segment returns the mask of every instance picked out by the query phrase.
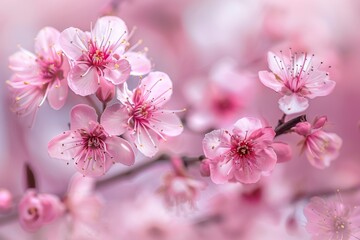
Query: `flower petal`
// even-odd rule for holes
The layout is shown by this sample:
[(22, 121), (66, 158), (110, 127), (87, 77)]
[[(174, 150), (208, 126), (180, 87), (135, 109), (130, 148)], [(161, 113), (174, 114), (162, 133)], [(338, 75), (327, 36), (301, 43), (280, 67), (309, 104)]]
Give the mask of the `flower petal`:
[(138, 127), (134, 137), (133, 135), (135, 145), (139, 151), (148, 157), (153, 157), (158, 151), (158, 137), (156, 133), (152, 131), (150, 131), (144, 127), (140, 126), (138, 126)]
[(291, 114), (299, 113), (307, 109), (309, 105), (308, 100), (305, 98), (297, 95), (297, 94), (294, 93), (290, 95), (286, 95), (281, 98), (280, 99), (278, 103), (279, 103), (279, 107), (284, 113), (288, 115)]
[(35, 39), (35, 51), (38, 55), (47, 56), (51, 54), (56, 54), (54, 47), (58, 42), (60, 34), (60, 32), (56, 29), (52, 27), (46, 27), (42, 29), (41, 29), (37, 35)]
[(167, 74), (162, 72), (152, 72), (150, 73), (141, 82), (139, 89), (141, 90), (144, 97), (155, 106), (160, 107), (164, 105), (170, 98), (172, 94), (172, 82)]
[(107, 64), (107, 68), (103, 70), (104, 74), (104, 78), (109, 81), (116, 85), (120, 84), (126, 81), (128, 78), (130, 74), (131, 68), (129, 63), (127, 60), (121, 59), (123, 60), (119, 60), (110, 64)]
[(100, 121), (106, 132), (111, 135), (119, 135), (123, 134), (126, 130), (128, 125), (127, 121), (129, 117), (128, 114), (126, 107), (120, 104), (114, 104), (114, 105), (107, 107), (104, 111), (101, 117), (101, 121)]
[(259, 74), (259, 78), (262, 83), (267, 87), (272, 89), (277, 92), (280, 92), (284, 86), (284, 82), (278, 76), (273, 73), (266, 71), (260, 71)]
[(153, 113), (152, 118), (151, 116), (150, 123), (151, 127), (161, 134), (164, 134), (168, 136), (176, 136), (182, 133), (183, 129), (183, 126), (181, 122), (179, 117), (173, 112), (166, 110), (161, 110)]
[(68, 77), (68, 82), (69, 86), (74, 92), (76, 94), (83, 96), (94, 94), (97, 90), (99, 86), (99, 77), (97, 72), (95, 68), (94, 67), (90, 67), (90, 69), (87, 65), (83, 64), (78, 64), (73, 67), (70, 71)]
[[(232, 171), (233, 165), (232, 161), (227, 161), (229, 162), (221, 163), (218, 162), (214, 164), (210, 164), (210, 176), (212, 181), (217, 184), (222, 184), (227, 182), (233, 178), (234, 171)], [(214, 160), (215, 162), (218, 160)]]
[(138, 52), (126, 52), (124, 55), (125, 59), (130, 62), (131, 68), (131, 75), (138, 76), (144, 75), (150, 72), (151, 70), (151, 63), (149, 59), (147, 58), (145, 54)]
[(275, 152), (277, 156), (277, 163), (287, 162), (287, 161), (291, 160), (292, 156), (292, 151), (290, 147), (287, 143), (279, 142), (274, 142), (271, 146)]
[(305, 83), (306, 91), (307, 89), (308, 93), (306, 93), (306, 97), (312, 99), (319, 96), (324, 96), (328, 95), (334, 90), (336, 83), (335, 81), (329, 80), (329, 76), (324, 72), (320, 71), (315, 71), (317, 72), (312, 72), (312, 74), (308, 77), (309, 81)]
[(245, 138), (245, 136), (250, 136), (252, 132), (263, 127), (261, 122), (260, 120), (256, 118), (251, 118), (246, 117), (239, 119), (234, 125), (234, 127), (233, 132), (240, 135), (241, 137)]
[(83, 129), (87, 129), (89, 125), (90, 122), (97, 122), (97, 114), (94, 108), (84, 104), (78, 104), (71, 109), (70, 116), (70, 125), (72, 130)]
[(64, 81), (58, 81), (59, 83), (59, 85), (53, 85), (49, 88), (48, 97), (48, 101), (50, 105), (53, 109), (57, 110), (63, 107), (65, 103), (68, 93), (68, 85), (66, 80), (62, 80)]
[(218, 129), (220, 130), (215, 130), (209, 133), (205, 134), (205, 136), (202, 143), (204, 152), (206, 157), (211, 159), (215, 159), (220, 156), (221, 156), (225, 153), (230, 150), (230, 136), (222, 129)]
[(74, 135), (72, 131), (66, 131), (61, 134), (53, 138), (48, 144), (48, 152), (50, 157), (63, 160), (70, 161), (75, 155), (78, 150), (81, 146), (77, 147), (73, 147), (73, 142), (77, 140), (75, 135)]
[(128, 32), (126, 25), (123, 20), (117, 17), (113, 16), (105, 16), (100, 18), (96, 21), (96, 22), (94, 27), (92, 31), (92, 39), (94, 39), (98, 47), (102, 47), (109, 44), (111, 46), (123, 44), (123, 40), (127, 40)]
[(129, 142), (122, 138), (113, 136), (115, 137), (107, 137), (106, 142), (107, 150), (113, 158), (111, 159), (107, 159), (107, 161), (111, 160), (112, 161), (124, 164), (128, 166), (130, 166), (134, 164), (135, 156), (134, 152)]
[(61, 48), (67, 57), (71, 60), (78, 60), (83, 54), (83, 52), (87, 52), (88, 50), (88, 38), (87, 34), (82, 31), (81, 30), (76, 28), (71, 27), (66, 29), (60, 34), (59, 41), (59, 43)]

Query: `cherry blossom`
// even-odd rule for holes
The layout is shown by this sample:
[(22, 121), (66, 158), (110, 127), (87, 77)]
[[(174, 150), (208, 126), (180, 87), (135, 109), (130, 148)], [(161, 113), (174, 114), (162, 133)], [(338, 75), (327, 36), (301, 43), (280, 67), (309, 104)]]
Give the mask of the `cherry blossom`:
[(270, 51), (268, 54), (268, 62), (270, 71), (260, 71), (259, 74), (260, 81), (266, 86), (281, 94), (282, 96), (279, 101), (279, 108), (286, 114), (292, 114), (301, 112), (307, 109), (309, 105), (308, 99), (312, 99), (321, 96), (325, 96), (331, 93), (335, 86), (335, 82), (329, 79), (328, 73), (319, 69), (320, 68), (312, 65), (313, 56), (310, 56), (306, 53), (299, 54), (295, 53), (291, 53), (290, 57), (285, 56), (281, 53), (280, 57), (271, 52)]
[(305, 139), (301, 142), (302, 148), (311, 164), (315, 167), (321, 169), (328, 167), (332, 161), (336, 159), (339, 155), (339, 151), (342, 145), (342, 140), (337, 134), (333, 133), (329, 133), (322, 130), (323, 127), (327, 120), (327, 117), (319, 117), (314, 120), (314, 124), (312, 125), (308, 122), (300, 122), (293, 128), (296, 133), (305, 137)]
[(268, 173), (273, 169), (277, 161), (277, 156), (272, 146), (275, 133), (273, 129), (269, 127), (264, 127), (259, 119), (253, 118), (242, 118), (234, 124), (234, 128), (230, 131), (222, 129), (215, 130), (205, 135), (203, 142), (203, 149), (205, 156), (211, 160), (210, 172), (213, 182), (218, 183), (223, 183), (229, 181), (235, 181), (243, 183), (254, 183), (258, 181), (263, 173)]
[(104, 124), (104, 128), (109, 134), (116, 135), (120, 135), (127, 131), (129, 132), (138, 150), (146, 156), (151, 157), (155, 155), (158, 151), (159, 139), (166, 141), (166, 136), (177, 136), (183, 131), (183, 127), (179, 118), (175, 113), (180, 110), (166, 110), (162, 107), (170, 98), (172, 94), (172, 82), (167, 74), (160, 72), (151, 72), (148, 76), (141, 80), (141, 83), (132, 91), (129, 90), (125, 82), (122, 87), (117, 93), (121, 104), (115, 104), (105, 109), (101, 120)]
[(93, 235), (96, 236), (96, 231), (99, 226), (98, 220), (101, 215), (102, 210), (104, 206), (104, 199), (99, 195), (94, 192), (95, 183), (95, 179), (91, 178), (85, 177), (78, 173), (77, 173), (71, 178), (64, 203), (66, 207), (68, 215), (68, 223), (70, 230), (71, 239), (83, 239)]
[(9, 67), (16, 73), (7, 82), (14, 98), (13, 110), (20, 115), (27, 115), (36, 111), (44, 102), (47, 99), (51, 107), (56, 110), (60, 109), (64, 105), (68, 92), (68, 85), (66, 79), (68, 67), (58, 43), (60, 32), (52, 27), (45, 27), (39, 31), (35, 39), (35, 54), (32, 53), (22, 48), (9, 58)]
[(71, 69), (68, 76), (69, 86), (75, 93), (82, 96), (86, 96), (95, 93), (103, 80), (108, 81), (115, 85), (121, 84), (128, 79), (129, 75), (143, 75), (149, 72), (151, 68), (150, 62), (143, 53), (139, 52), (128, 51), (128, 32), (127, 27), (124, 22), (120, 18), (113, 16), (106, 16), (98, 19), (93, 29), (89, 32), (84, 32), (79, 29), (72, 27), (65, 29), (61, 34), (59, 39), (61, 47), (70, 61)]
[(188, 203), (191, 208), (195, 208), (195, 202), (199, 195), (200, 190), (204, 189), (206, 185), (202, 182), (192, 178), (187, 174), (182, 160), (176, 156), (171, 159), (173, 168), (173, 172), (167, 174), (164, 178), (164, 183), (158, 191), (164, 195), (166, 203), (170, 206), (179, 206), (182, 204)]
[(2, 188), (0, 188), (0, 212), (8, 210), (13, 206), (13, 197), (9, 190)]
[(54, 158), (63, 159), (67, 161), (74, 160), (77, 170), (83, 174), (83, 175), (95, 177), (103, 175), (109, 170), (114, 163), (121, 163), (129, 166), (134, 163), (134, 153), (130, 145), (125, 139), (115, 136), (111, 136), (104, 130), (104, 126), (97, 122), (98, 117), (95, 110), (91, 106), (80, 104), (74, 107), (71, 111), (71, 119), (70, 123), (71, 129), (62, 133), (51, 140), (48, 145), (48, 151), (50, 156)]
[(312, 236), (312, 240), (322, 240), (326, 239), (339, 240), (355, 240), (360, 238), (360, 210), (356, 207), (352, 207), (346, 204), (339, 200), (326, 200), (322, 198), (318, 197), (313, 197), (304, 209), (304, 213), (307, 220), (306, 229)]
[(44, 225), (49, 223), (53, 221), (62, 215), (65, 209), (59, 198), (57, 196), (50, 194), (38, 194), (34, 189), (28, 189), (20, 201), (19, 206), (19, 220), (20, 224), (24, 230), (31, 231), (35, 231)]

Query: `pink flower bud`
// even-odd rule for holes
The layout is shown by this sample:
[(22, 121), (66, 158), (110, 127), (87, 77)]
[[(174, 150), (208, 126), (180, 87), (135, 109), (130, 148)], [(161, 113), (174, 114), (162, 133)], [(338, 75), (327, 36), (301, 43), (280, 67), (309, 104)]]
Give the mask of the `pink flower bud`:
[(112, 100), (115, 95), (115, 85), (108, 81), (102, 80), (101, 79), (100, 85), (96, 92), (96, 95), (99, 100), (104, 103), (106, 103)]
[(311, 124), (308, 122), (301, 122), (297, 124), (296, 125), (293, 129), (296, 133), (300, 135), (305, 136), (309, 135), (311, 131)]
[(0, 189), (0, 212), (3, 211), (5, 211), (11, 208), (13, 204), (13, 200), (12, 195), (7, 189)]
[(31, 189), (27, 190), (19, 204), (19, 220), (20, 224), (24, 230), (31, 231), (35, 231), (44, 225), (49, 223), (61, 216), (65, 209), (63, 205), (58, 197), (50, 194), (37, 194), (35, 190)]
[(322, 128), (327, 121), (327, 117), (326, 116), (322, 116), (320, 117), (316, 117), (314, 121), (313, 128), (313, 129), (317, 129)]
[(200, 165), (200, 172), (201, 176), (205, 177), (209, 177), (210, 175), (210, 161), (209, 159), (206, 159), (202, 160), (202, 161)]

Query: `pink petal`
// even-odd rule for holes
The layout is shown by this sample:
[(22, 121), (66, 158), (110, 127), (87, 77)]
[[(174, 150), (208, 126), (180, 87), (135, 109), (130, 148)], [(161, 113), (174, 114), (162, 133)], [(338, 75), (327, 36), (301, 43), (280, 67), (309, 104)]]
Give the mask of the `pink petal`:
[(145, 54), (138, 52), (128, 52), (124, 54), (125, 59), (128, 60), (131, 66), (131, 75), (138, 76), (144, 75), (150, 72), (151, 70), (151, 63), (149, 59), (147, 58)]
[(111, 157), (99, 159), (95, 160), (97, 161), (91, 160), (90, 163), (90, 167), (89, 164), (89, 160), (83, 156), (82, 157), (82, 158), (77, 161), (75, 167), (76, 165), (77, 170), (85, 176), (92, 177), (98, 177), (103, 176), (113, 165), (113, 161), (109, 158)]
[(285, 65), (289, 64), (289, 60), (284, 56), (281, 58), (277, 56), (272, 52), (268, 52), (267, 58), (268, 62), (269, 69), (275, 74), (279, 76), (280, 78), (284, 78), (286, 76), (282, 76), (284, 75), (284, 70), (286, 71), (286, 69), (283, 69)]
[(135, 136), (133, 136), (135, 145), (139, 151), (148, 157), (153, 157), (158, 151), (158, 137), (156, 133), (148, 129), (139, 126), (136, 133), (135, 132)]
[(127, 28), (124, 22), (124, 21), (117, 17), (113, 16), (106, 16), (99, 18), (96, 22), (94, 27), (92, 31), (92, 38), (95, 40), (98, 47), (101, 47), (101, 44), (108, 44), (111, 46), (123, 44), (122, 43), (123, 40), (127, 40), (128, 32)]
[(299, 113), (307, 109), (309, 105), (308, 100), (305, 98), (297, 95), (297, 94), (294, 93), (290, 95), (286, 95), (279, 99), (279, 107), (284, 113), (288, 115), (291, 114)]
[(277, 156), (275, 152), (272, 148), (266, 148), (256, 153), (256, 165), (263, 171), (267, 172), (273, 170), (274, 166), (275, 167), (277, 160)]
[(42, 29), (41, 29), (37, 35), (35, 39), (35, 52), (40, 55), (45, 56), (44, 57), (54, 53), (54, 46), (59, 43), (58, 42), (60, 34), (60, 32), (54, 28), (50, 27), (46, 27)]
[(107, 107), (104, 111), (101, 117), (101, 121), (100, 121), (106, 132), (111, 135), (119, 135), (123, 134), (126, 130), (128, 125), (127, 121), (129, 117), (128, 114), (126, 107), (120, 104), (114, 104), (114, 105)]
[(251, 135), (252, 132), (263, 127), (261, 122), (259, 119), (255, 118), (249, 118), (245, 117), (240, 119), (234, 124), (234, 128), (233, 132), (243, 137)]
[(306, 93), (306, 97), (312, 99), (319, 96), (324, 96), (328, 95), (334, 90), (336, 83), (335, 81), (329, 80), (329, 76), (324, 72), (320, 71), (315, 72), (317, 73), (312, 73), (308, 79), (308, 82), (305, 83), (306, 90), (310, 93)]
[(273, 141), (273, 140), (275, 136), (275, 132), (271, 127), (267, 127), (265, 128), (261, 128), (256, 130), (252, 132), (250, 136), (248, 136), (248, 139), (253, 141), (255, 145), (253, 146), (260, 149), (262, 149), (267, 147), (274, 142)]
[(215, 130), (209, 133), (205, 134), (205, 136), (202, 143), (204, 153), (207, 158), (214, 159), (222, 155), (231, 149), (229, 135), (224, 130), (220, 129), (221, 130)]
[(267, 71), (260, 71), (259, 74), (260, 81), (267, 87), (272, 89), (277, 92), (280, 92), (284, 86), (284, 81), (279, 78), (272, 73)]
[(34, 77), (36, 76), (36, 72), (40, 71), (38, 66), (36, 62), (36, 56), (32, 53), (24, 49), (21, 49), (21, 51), (19, 51), (9, 57), (9, 68), (12, 70), (17, 72), (17, 77)]
[(214, 164), (210, 164), (210, 176), (212, 181), (217, 184), (222, 184), (227, 182), (231, 179), (233, 178), (233, 172), (234, 174), (233, 168), (232, 170), (233, 165), (232, 161), (228, 161), (223, 164), (219, 163)]
[(113, 156), (112, 161), (124, 164), (128, 166), (130, 166), (134, 164), (135, 156), (134, 152), (129, 142), (122, 138), (113, 136), (115, 137), (108, 137), (106, 140), (107, 149), (111, 156)]
[(143, 79), (139, 87), (141, 90), (143, 95), (145, 95), (147, 100), (152, 103), (158, 107), (160, 107), (164, 105), (170, 98), (172, 94), (172, 83), (169, 77), (166, 73), (160, 72), (152, 72), (148, 74), (148, 76)]
[(292, 156), (292, 151), (290, 147), (287, 143), (279, 142), (274, 142), (271, 146), (275, 152), (277, 156), (277, 163), (287, 162), (287, 161), (291, 160)]
[(88, 51), (88, 36), (84, 32), (79, 29), (71, 27), (66, 29), (60, 34), (59, 41), (60, 46), (64, 52), (70, 60), (78, 60), (83, 54), (83, 53)]
[(70, 71), (68, 77), (68, 82), (69, 86), (74, 92), (76, 94), (83, 96), (85, 96), (93, 94), (97, 91), (98, 88), (100, 83), (98, 74), (95, 68), (91, 67), (89, 68), (87, 65), (83, 64), (78, 64), (73, 67)]
[(152, 128), (153, 128), (160, 133), (169, 136), (176, 136), (182, 133), (183, 129), (184, 129), (182, 124), (178, 116), (173, 112), (166, 110), (160, 110), (158, 111), (153, 113), (152, 117), (150, 120), (150, 124)]
[(72, 147), (71, 146), (75, 145), (72, 143), (76, 140), (80, 140), (73, 137), (77, 137), (71, 132), (73, 131), (66, 131), (61, 134), (53, 138), (48, 144), (48, 152), (50, 157), (58, 159), (69, 161), (74, 157), (80, 146), (76, 148)]
[(104, 69), (104, 78), (109, 81), (116, 85), (120, 84), (126, 81), (128, 78), (130, 74), (131, 68), (129, 62), (126, 60), (123, 59), (107, 65), (107, 68)]
[(68, 85), (66, 80), (61, 80), (63, 81), (59, 81), (59, 85), (52, 85), (49, 90), (48, 95), (48, 101), (50, 105), (53, 109), (57, 110), (63, 107), (65, 103), (68, 93)]
[(83, 129), (87, 129), (89, 125), (90, 122), (97, 122), (98, 117), (96, 112), (95, 109), (87, 105), (83, 104), (78, 104), (71, 109), (70, 118), (70, 125), (72, 130)]
[(236, 181), (247, 184), (255, 183), (259, 181), (262, 173), (257, 169), (249, 168), (251, 167), (247, 166), (243, 168), (238, 170), (234, 170), (234, 177)]

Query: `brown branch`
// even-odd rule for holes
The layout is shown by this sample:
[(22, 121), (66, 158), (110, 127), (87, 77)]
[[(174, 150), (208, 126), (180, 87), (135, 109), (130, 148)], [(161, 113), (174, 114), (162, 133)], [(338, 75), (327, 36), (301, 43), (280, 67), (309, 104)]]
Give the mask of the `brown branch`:
[(301, 115), (299, 116), (294, 118), (286, 122), (280, 123), (283, 121), (284, 117), (280, 120), (279, 121), (280, 124), (275, 128), (275, 137), (277, 137), (277, 136), (291, 132), (291, 129), (297, 125), (295, 124), (302, 122), (307, 121), (306, 119), (306, 115)]

